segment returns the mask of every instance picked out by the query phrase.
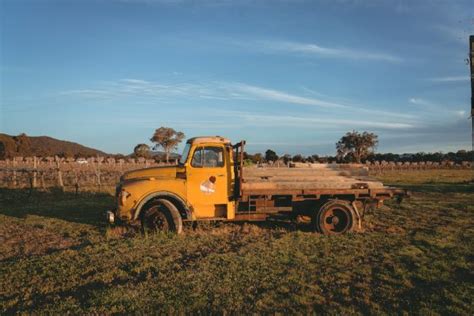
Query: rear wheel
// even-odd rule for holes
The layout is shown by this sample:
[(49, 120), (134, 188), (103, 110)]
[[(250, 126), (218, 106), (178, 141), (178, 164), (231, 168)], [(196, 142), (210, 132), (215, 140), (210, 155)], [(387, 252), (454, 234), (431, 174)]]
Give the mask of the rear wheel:
[(142, 213), (141, 220), (142, 227), (144, 231), (151, 232), (156, 232), (160, 231), (165, 232), (174, 232), (178, 233), (178, 234), (182, 232), (182, 221), (179, 212), (175, 206), (169, 201), (164, 199), (158, 199), (150, 204)]
[(348, 232), (353, 230), (354, 224), (354, 209), (348, 202), (335, 200), (337, 201), (330, 201), (323, 205), (319, 211), (314, 215), (312, 220), (313, 226), (318, 231), (326, 235), (341, 234)]

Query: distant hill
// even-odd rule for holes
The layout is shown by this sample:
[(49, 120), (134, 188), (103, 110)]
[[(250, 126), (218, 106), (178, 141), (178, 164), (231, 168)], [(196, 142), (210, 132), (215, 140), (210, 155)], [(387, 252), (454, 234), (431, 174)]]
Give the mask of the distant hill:
[(0, 133), (0, 159), (11, 158), (17, 156), (42, 156), (42, 157), (55, 155), (69, 157), (87, 157), (100, 155), (101, 156), (109, 156), (109, 155), (101, 151), (72, 142), (60, 140), (46, 136), (28, 136), (25, 134), (21, 134), (17, 136), (12, 136)]

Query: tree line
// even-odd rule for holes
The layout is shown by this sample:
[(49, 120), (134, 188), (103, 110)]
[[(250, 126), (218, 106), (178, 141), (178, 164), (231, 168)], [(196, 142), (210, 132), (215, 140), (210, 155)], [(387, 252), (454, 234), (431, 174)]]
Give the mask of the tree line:
[[(361, 163), (378, 161), (397, 162), (413, 162), (430, 161), (434, 162), (451, 161), (458, 163), (465, 161), (474, 161), (474, 155), (473, 151), (460, 150), (456, 152), (452, 152), (444, 153), (440, 152), (430, 153), (421, 152), (410, 154), (374, 153), (379, 143), (378, 135), (366, 131), (360, 132), (354, 130), (349, 132), (342, 136), (336, 144), (336, 154), (333, 156), (329, 155), (321, 156), (317, 154), (307, 155), (297, 154), (293, 155), (285, 154), (279, 156), (274, 150), (270, 149), (266, 150), (265, 153), (257, 153), (251, 154), (244, 151), (244, 159), (247, 164), (273, 163), (277, 161), (282, 161), (286, 164), (290, 162), (325, 163)], [(152, 150), (162, 149), (163, 153), (164, 159), (168, 162), (172, 152), (177, 149), (178, 144), (185, 138), (185, 134), (168, 127), (159, 127), (153, 134), (150, 140), (153, 144)], [(139, 157), (162, 159), (163, 157), (152, 151), (149, 145), (143, 143), (135, 146), (134, 151), (134, 156)]]
[[(0, 159), (4, 159), (21, 156), (25, 157), (32, 156), (42, 157), (53, 156), (68, 158), (79, 158), (100, 156), (105, 157), (113, 157), (117, 159), (130, 157), (152, 159), (158, 162), (173, 162), (181, 156), (176, 153), (177, 146), (185, 139), (185, 134), (172, 128), (162, 126), (154, 131), (149, 140), (152, 144), (140, 143), (135, 146), (132, 155), (124, 155), (120, 154), (112, 155), (74, 143), (55, 139), (48, 137), (32, 137), (22, 134), (15, 136), (0, 134)], [(445, 153), (440, 152), (430, 153), (420, 152), (412, 154), (375, 153), (379, 141), (376, 133), (352, 131), (342, 136), (336, 144), (335, 155), (321, 155), (315, 154), (307, 155), (297, 154), (293, 155), (285, 154), (280, 155), (270, 148), (263, 153), (243, 153), (247, 164), (254, 164), (281, 161), (285, 163), (291, 162), (326, 163), (331, 163), (335, 162), (344, 163), (356, 162), (360, 163), (380, 161), (393, 162), (416, 162), (429, 161), (436, 162), (451, 161), (457, 163), (464, 161), (474, 161), (473, 151), (462, 150)]]
[[(417, 162), (430, 161), (434, 162), (451, 161), (456, 163), (460, 163), (463, 161), (474, 161), (474, 151), (458, 150), (459, 151), (444, 153), (440, 152), (430, 153), (425, 152), (398, 154), (388, 153), (372, 153), (361, 159), (359, 163), (373, 162), (377, 161), (396, 162)], [(323, 155), (321, 156), (317, 154), (307, 155), (297, 154), (293, 155), (285, 154), (280, 156), (270, 149), (263, 153), (247, 154), (249, 153), (244, 152), (244, 158), (249, 163), (257, 164), (262, 163), (275, 162), (279, 160), (286, 164), (290, 162), (317, 163), (355, 163), (356, 161), (352, 159), (342, 159), (336, 155)]]

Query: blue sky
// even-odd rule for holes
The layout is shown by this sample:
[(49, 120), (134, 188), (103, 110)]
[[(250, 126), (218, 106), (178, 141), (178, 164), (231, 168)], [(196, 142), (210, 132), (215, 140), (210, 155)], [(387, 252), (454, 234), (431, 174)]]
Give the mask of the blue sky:
[(182, 1), (165, 0), (91, 1), (1, 0), (0, 5), (1, 46), (0, 65), (0, 131), (9, 134), (45, 135), (76, 142), (112, 153), (130, 153), (136, 144), (148, 141), (156, 127), (168, 126), (184, 132), (188, 138), (199, 135), (223, 135), (234, 141), (247, 139), (250, 153), (272, 148), (279, 153), (334, 154), (336, 141), (347, 131), (354, 130), (374, 132), (379, 135), (379, 152), (453, 151), (471, 148), (469, 69), (465, 61), (468, 55), (468, 36), (474, 33), (474, 7), (471, 1), (220, 1)]

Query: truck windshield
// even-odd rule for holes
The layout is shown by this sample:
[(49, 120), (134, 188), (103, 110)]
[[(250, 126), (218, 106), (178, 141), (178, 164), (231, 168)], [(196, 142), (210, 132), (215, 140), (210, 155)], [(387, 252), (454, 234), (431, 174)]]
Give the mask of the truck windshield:
[(184, 164), (186, 161), (189, 154), (190, 148), (191, 148), (191, 144), (187, 143), (184, 149), (180, 159), (179, 162), (180, 165), (184, 165)]

